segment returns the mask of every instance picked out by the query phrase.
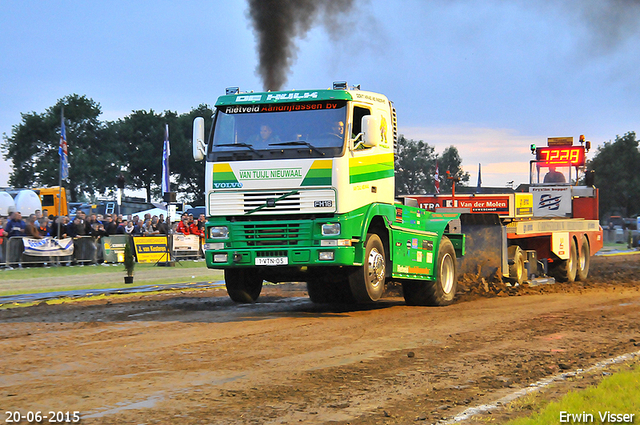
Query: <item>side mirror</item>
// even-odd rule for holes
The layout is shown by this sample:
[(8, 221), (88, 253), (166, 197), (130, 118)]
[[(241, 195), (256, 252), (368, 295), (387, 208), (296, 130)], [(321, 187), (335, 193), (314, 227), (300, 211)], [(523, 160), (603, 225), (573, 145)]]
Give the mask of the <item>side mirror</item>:
[(361, 125), (363, 133), (362, 141), (364, 146), (369, 148), (376, 146), (380, 143), (381, 137), (380, 129), (380, 125), (377, 119), (371, 115), (367, 115), (362, 117)]
[(194, 121), (193, 128), (193, 138), (192, 142), (193, 146), (193, 158), (197, 161), (201, 161), (205, 156), (206, 150), (206, 146), (204, 142), (204, 118), (200, 117), (196, 117)]

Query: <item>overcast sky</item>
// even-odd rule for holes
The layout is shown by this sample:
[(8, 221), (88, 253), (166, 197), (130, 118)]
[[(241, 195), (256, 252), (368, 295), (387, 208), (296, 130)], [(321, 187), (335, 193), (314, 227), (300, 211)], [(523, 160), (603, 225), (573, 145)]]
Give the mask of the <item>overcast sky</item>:
[[(439, 153), (452, 144), (457, 147), (474, 185), (480, 162), (485, 186), (504, 186), (508, 181), (528, 182), (529, 144), (545, 145), (547, 137), (584, 135), (596, 146), (638, 128), (640, 117), (640, 5), (636, 0), (481, 1), (355, 0), (355, 7), (335, 22), (333, 34), (319, 21), (297, 44), (298, 52), (283, 89), (329, 88), (333, 80), (342, 80), (387, 95), (396, 105), (400, 133), (410, 138), (426, 140)], [(90, 97), (102, 106), (102, 120), (115, 120), (139, 109), (184, 113), (202, 103), (213, 105), (226, 86), (238, 86), (243, 90), (263, 90), (263, 83), (256, 71), (258, 64), (256, 41), (244, 1), (112, 1), (108, 2), (0, 0), (0, 133), (11, 134), (12, 126), (21, 123), (21, 112), (43, 112), (60, 98), (75, 93)], [(6, 185), (11, 165), (0, 159), (0, 185)]]

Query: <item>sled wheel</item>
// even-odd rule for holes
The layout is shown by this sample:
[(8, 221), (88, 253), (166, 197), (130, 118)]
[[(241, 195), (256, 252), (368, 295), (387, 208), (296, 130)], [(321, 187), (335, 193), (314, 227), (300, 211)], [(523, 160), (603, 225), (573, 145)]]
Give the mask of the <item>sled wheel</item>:
[(577, 273), (578, 265), (577, 247), (575, 242), (572, 238), (570, 245), (570, 254), (568, 259), (564, 260), (559, 260), (558, 264), (554, 268), (553, 275), (558, 281), (563, 282), (568, 282), (570, 283), (575, 281)]
[(576, 276), (576, 280), (583, 281), (587, 279), (589, 273), (590, 263), (590, 247), (589, 242), (587, 238), (583, 236), (580, 252), (578, 253), (577, 272)]
[(521, 248), (517, 245), (513, 245), (508, 247), (508, 257), (510, 261), (509, 268), (509, 277), (512, 282), (516, 283), (521, 285), (525, 279), (525, 269), (524, 254)]

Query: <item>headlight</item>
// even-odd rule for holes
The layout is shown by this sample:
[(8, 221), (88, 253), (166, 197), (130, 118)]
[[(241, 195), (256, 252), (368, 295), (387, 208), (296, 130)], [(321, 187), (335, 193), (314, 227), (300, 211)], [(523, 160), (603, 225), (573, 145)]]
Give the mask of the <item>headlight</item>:
[(209, 237), (212, 239), (224, 239), (228, 238), (228, 228), (225, 226), (214, 226), (209, 228)]
[(327, 223), (322, 225), (322, 235), (325, 236), (335, 236), (340, 234), (341, 228), (340, 223)]

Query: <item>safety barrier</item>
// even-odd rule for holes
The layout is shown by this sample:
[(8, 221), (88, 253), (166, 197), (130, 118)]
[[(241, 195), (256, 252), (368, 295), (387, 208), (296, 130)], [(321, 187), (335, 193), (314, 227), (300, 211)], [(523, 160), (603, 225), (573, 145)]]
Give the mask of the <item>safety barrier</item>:
[(633, 247), (638, 247), (640, 240), (640, 231), (636, 230), (625, 229), (619, 228), (614, 229), (604, 229), (603, 232), (604, 243), (614, 243), (627, 245)]
[(73, 238), (60, 239), (49, 237), (38, 239), (23, 237), (0, 238), (0, 267), (18, 267), (23, 265), (60, 264), (77, 264), (120, 263), (124, 261), (124, 248), (126, 244), (133, 240), (134, 246), (134, 254), (137, 262), (149, 262), (166, 261), (170, 258), (177, 259), (197, 258), (204, 257), (199, 236), (175, 234), (168, 236), (148, 236), (133, 237), (129, 235), (115, 235), (96, 238), (89, 236), (81, 236)]

